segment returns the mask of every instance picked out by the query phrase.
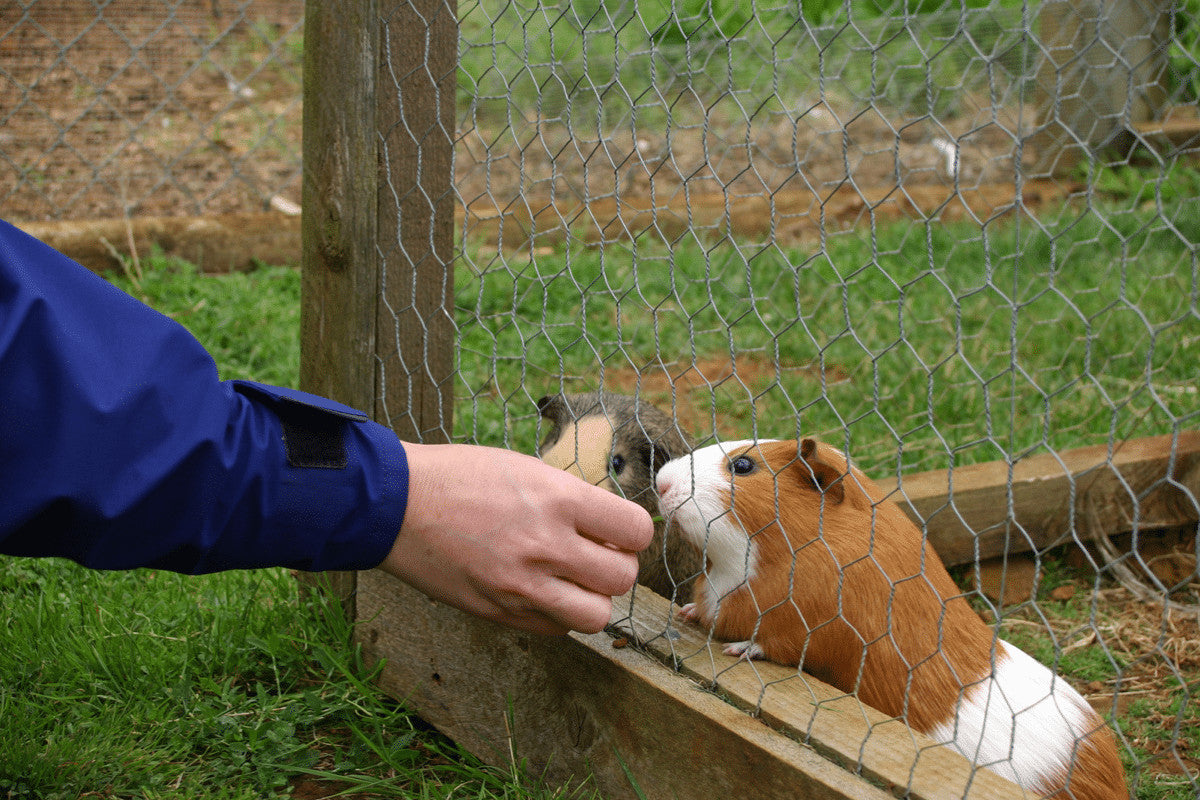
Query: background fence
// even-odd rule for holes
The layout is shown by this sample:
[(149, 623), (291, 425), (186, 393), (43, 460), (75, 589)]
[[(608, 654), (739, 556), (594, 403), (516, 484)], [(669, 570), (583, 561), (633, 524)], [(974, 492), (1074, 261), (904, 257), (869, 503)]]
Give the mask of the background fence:
[(302, 4), (285, 0), (186, 2), (136, 0), (7, 2), (0, 4), (0, 202), (8, 219), (30, 220), (169, 215), (177, 216), (266, 210), (273, 196), (299, 203), (302, 28)]
[[(1015, 554), (991, 562), (970, 547), (954, 574), (1001, 633), (1056, 667), (1114, 722), (1137, 796), (1192, 798), (1200, 787), (1200, 742), (1196, 468), (1186, 431), (1200, 427), (1196, 391), (1200, 218), (1197, 34), (1194, 2), (803, 3), (693, 2), (361, 3), (308, 24), (339, 48), (302, 51), (300, 3), (113, 3), (0, 3), (0, 209), (13, 220), (250, 212), (299, 199), (299, 60), (308, 62), (305, 212), (319, 221), (305, 246), (308, 260), (331, 268), (306, 274), (307, 314), (343, 331), (346, 351), (370, 351), (345, 375), (337, 358), (306, 355), (303, 382), (373, 412), (408, 437), (482, 442), (532, 452), (542, 432), (534, 401), (543, 394), (599, 388), (639, 395), (670, 412), (695, 439), (809, 435), (835, 442), (872, 476), (901, 481), (914, 473), (998, 462), (1009, 470), (997, 502), (1002, 518), (969, 541), (999, 534)], [(1016, 471), (1039, 457), (1058, 464), (1065, 512), (1035, 526), (1017, 517)], [(1099, 475), (1113, 476), (1127, 518), (1105, 525), (1104, 550), (1072, 501)], [(1117, 466), (1128, 441), (1159, 437), (1158, 470), (1136, 484)], [(1079, 478), (1066, 467), (1068, 451), (1097, 445), (1101, 466)], [(374, 30), (380, 61), (361, 62), (355, 30)], [(373, 266), (348, 285), (338, 276), (362, 261)], [(369, 343), (346, 330), (369, 319)]]

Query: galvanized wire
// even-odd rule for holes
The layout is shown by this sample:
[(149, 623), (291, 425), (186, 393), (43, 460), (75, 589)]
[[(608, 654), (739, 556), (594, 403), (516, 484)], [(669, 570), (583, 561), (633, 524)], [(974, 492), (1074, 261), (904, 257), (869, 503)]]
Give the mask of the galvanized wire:
[[(667, 411), (702, 445), (720, 439), (815, 436), (843, 448), (869, 475), (898, 482), (920, 471), (944, 470), (952, 492), (969, 464), (995, 461), (1015, 471), (1031, 459), (1099, 445), (1101, 466), (1064, 484), (1061, 521), (1021, 519), (1016, 485), (998, 503), (999, 525), (972, 531), (976, 560), (956, 569), (958, 581), (988, 623), (1036, 654), (1110, 712), (1138, 795), (1200, 789), (1200, 766), (1189, 753), (1198, 662), (1189, 638), (1195, 630), (1197, 517), (1200, 506), (1181, 435), (1200, 426), (1193, 368), (1200, 319), (1197, 262), (1200, 138), (1179, 133), (1196, 114), (1197, 31), (1184, 6), (1158, 3), (997, 2), (952, 4), (602, 3), (532, 1), (514, 4), (462, 3), (455, 187), (466, 217), (457, 234), (458, 438), (532, 450), (549, 428), (533, 408), (540, 395), (600, 390), (637, 395)], [(731, 671), (711, 633), (699, 645), (665, 617), (650, 625), (635, 592), (624, 623), (637, 639), (716, 685)], [(1165, 435), (1172, 468), (1138, 486), (1121, 477), (1108, 501), (1130, 510), (1123, 526), (1097, 516), (1094, 480), (1114, 475), (1124, 442)], [(1154, 516), (1150, 487), (1175, 493), (1179, 516)], [(989, 565), (980, 544), (999, 534), (1018, 552)], [(991, 570), (1027, 590), (1001, 599), (989, 587)], [(1161, 739), (1146, 733), (1140, 713), (1177, 732)], [(1147, 687), (1172, 675), (1177, 687), (1155, 695)], [(961, 515), (952, 495), (940, 518)], [(691, 599), (683, 586), (674, 595), (675, 608)], [(777, 679), (762, 677), (764, 698)]]
[[(1200, 673), (1195, 631), (1197, 498), (1182, 436), (1199, 427), (1194, 366), (1200, 332), (1200, 185), (1196, 138), (1187, 136), (1200, 85), (1194, 2), (794, 3), (772, 2), (473, 2), (456, 7), (460, 26), (456, 131), (413, 126), (403, 117), (382, 134), (384, 158), (412, 158), (412, 147), (453, 138), (455, 202), (461, 211), (450, 286), (457, 348), (454, 421), (439, 420), (430, 435), (534, 451), (544, 429), (535, 407), (541, 395), (601, 389), (635, 395), (664, 409), (696, 440), (815, 436), (839, 446), (875, 479), (893, 479), (943, 469), (952, 488), (970, 463), (1010, 464), (1090, 445), (1107, 451), (1099, 472), (1112, 472), (1124, 441), (1166, 435), (1172, 468), (1150, 482), (1175, 493), (1176, 518), (1145, 518), (1149, 490), (1126, 483), (1120, 489), (1132, 518), (1114, 541), (1094, 504), (1078, 506), (1093, 477), (1074, 480), (1056, 538), (1038, 544), (1017, 518), (1012, 484), (1002, 504), (1003, 535), (1034, 552), (1032, 594), (1007, 605), (986, 592), (980, 544), (995, 530), (973, 530), (976, 556), (955, 575), (979, 610), (1005, 635), (1029, 633), (1022, 642), (1111, 711), (1139, 795), (1200, 789), (1194, 693)], [(299, 199), (301, 3), (279, 0), (224, 1), (0, 1), (0, 211), (16, 220), (244, 212)], [(381, 387), (393, 375), (424, 377), (419, 352), (397, 341), (399, 359), (378, 363)], [(681, 660), (693, 657), (665, 622), (636, 633)], [(410, 284), (412, 265), (397, 258), (383, 288)], [(719, 682), (730, 668), (704, 650), (707, 682)], [(1072, 605), (1049, 592), (1069, 583), (1086, 601)], [(404, 76), (385, 72), (380, 92), (397, 92)], [(999, 564), (1007, 583), (1016, 582), (1016, 556)]]
[(273, 205), (292, 211), (299, 204), (302, 22), (303, 4), (297, 0), (214, 0), (202, 3), (179, 0), (7, 0), (0, 4), (0, 205), (7, 219), (31, 221), (135, 216), (175, 216), (264, 211)]

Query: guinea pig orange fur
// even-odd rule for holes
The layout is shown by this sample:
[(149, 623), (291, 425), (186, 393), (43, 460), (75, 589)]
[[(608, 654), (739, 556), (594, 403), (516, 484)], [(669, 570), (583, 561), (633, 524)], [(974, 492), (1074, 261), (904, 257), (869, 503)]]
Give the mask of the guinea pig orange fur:
[(716, 638), (729, 641), (725, 652), (797, 666), (958, 751), (1028, 789), (1048, 797), (1082, 800), (1115, 800), (1129, 796), (1112, 732), (1073, 688), (1022, 651), (997, 638), (971, 608), (916, 525), (836, 448), (809, 440), (738, 442), (708, 446), (666, 464), (656, 476), (660, 507), (690, 544), (702, 552), (706, 566), (680, 616), (709, 626)]

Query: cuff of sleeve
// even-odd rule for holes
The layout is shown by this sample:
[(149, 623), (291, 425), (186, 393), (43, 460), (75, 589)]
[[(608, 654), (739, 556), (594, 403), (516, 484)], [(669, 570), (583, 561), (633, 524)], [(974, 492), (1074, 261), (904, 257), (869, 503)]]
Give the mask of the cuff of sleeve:
[(348, 422), (346, 435), (348, 464), (359, 462), (362, 476), (361, 493), (357, 500), (362, 518), (353, 524), (337, 529), (310, 569), (315, 571), (372, 569), (382, 563), (392, 548), (403, 524), (407, 503), (409, 479), (407, 458), (403, 445), (392, 430), (372, 421)]
[[(239, 393), (269, 397), (281, 424), (279, 519), (275, 541), (280, 550), (278, 563), (309, 571), (371, 569), (382, 562), (393, 545), (403, 523), (408, 493), (408, 464), (403, 445), (393, 431), (344, 406), (316, 396), (245, 382), (237, 382)], [(335, 432), (344, 446), (344, 457), (327, 463), (293, 459), (288, 452), (289, 426), (295, 439), (295, 431), (306, 428), (319, 438)]]

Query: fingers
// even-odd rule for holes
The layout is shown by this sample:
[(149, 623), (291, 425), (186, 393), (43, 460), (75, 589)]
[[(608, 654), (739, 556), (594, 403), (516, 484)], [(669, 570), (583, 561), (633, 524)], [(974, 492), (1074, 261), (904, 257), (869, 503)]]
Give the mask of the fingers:
[(492, 597), (495, 607), (493, 613), (481, 613), (480, 615), (513, 627), (540, 634), (561, 635), (571, 631), (594, 633), (604, 630), (611, 618), (613, 604), (610, 597), (586, 590), (576, 584), (556, 579), (531, 593), (537, 599), (532, 601), (528, 595)]
[(616, 549), (584, 538), (579, 538), (574, 555), (566, 554), (558, 569), (560, 576), (584, 589), (608, 597), (622, 595), (629, 591), (635, 583), (638, 569), (637, 557), (633, 553)]
[(608, 543), (622, 550), (636, 552), (643, 550), (650, 544), (654, 530), (653, 522), (648, 512), (640, 506), (605, 490), (579, 480), (580, 485), (588, 487), (586, 492), (581, 489), (576, 511), (575, 526), (579, 533), (597, 542)]
[(612, 614), (613, 603), (611, 597), (592, 593), (586, 599), (575, 605), (570, 620), (563, 620), (570, 629), (584, 633), (596, 633), (601, 631), (609, 624)]

